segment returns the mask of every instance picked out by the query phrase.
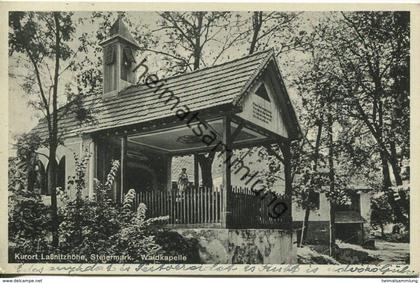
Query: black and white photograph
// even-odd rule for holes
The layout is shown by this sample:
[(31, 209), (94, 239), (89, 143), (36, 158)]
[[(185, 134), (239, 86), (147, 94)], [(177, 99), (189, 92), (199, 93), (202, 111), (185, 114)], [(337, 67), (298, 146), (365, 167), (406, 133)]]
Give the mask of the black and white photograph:
[(7, 256), (6, 263), (23, 268), (36, 264), (48, 266), (92, 266), (92, 272), (123, 271), (113, 266), (128, 265), (142, 271), (153, 265), (178, 267), (186, 272), (189, 266), (206, 266), (212, 271), (230, 272), (238, 266), (262, 272), (310, 272), (310, 266), (327, 266), (331, 272), (351, 272), (352, 266), (375, 267), (373, 274), (398, 273), (402, 276), (417, 274), (413, 266), (412, 229), (417, 229), (410, 220), (410, 92), (411, 26), (413, 18), (410, 9), (332, 10), (318, 11), (238, 9), (190, 9), (186, 10), (94, 9), (32, 10), (30, 4), (24, 9), (8, 11), (7, 44), (7, 105), (8, 127), (3, 133), (7, 137), (7, 199), (1, 201), (7, 205)]

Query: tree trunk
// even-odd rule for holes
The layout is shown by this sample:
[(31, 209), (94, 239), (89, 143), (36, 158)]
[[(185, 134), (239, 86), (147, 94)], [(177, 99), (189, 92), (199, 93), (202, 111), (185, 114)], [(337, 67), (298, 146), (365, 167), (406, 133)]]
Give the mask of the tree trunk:
[[(318, 128), (316, 141), (315, 146), (315, 154), (314, 166), (313, 168), (315, 172), (317, 169), (318, 162), (319, 156), (319, 150), (321, 138), (322, 130), (322, 120), (320, 119), (318, 124)], [(300, 242), (300, 246), (304, 245), (307, 238), (307, 234), (309, 218), (310, 214), (310, 206), (307, 206), (305, 210), (305, 214), (303, 223), (302, 228), (302, 230)], [(313, 190), (309, 189), (307, 196), (309, 199), (309, 193)]]
[(212, 171), (211, 173), (212, 164), (210, 160), (205, 159), (200, 162), (200, 166), (202, 174), (202, 183), (204, 187), (208, 188), (212, 188), (213, 187), (212, 176)]
[(55, 32), (55, 57), (54, 80), (53, 90), (52, 97), (52, 113), (51, 130), (49, 133), (49, 172), (48, 176), (49, 180), (49, 189), (51, 193), (51, 202), (52, 224), (52, 244), (54, 247), (58, 247), (59, 241), (59, 236), (58, 232), (59, 224), (58, 216), (57, 197), (56, 189), (57, 185), (57, 173), (56, 152), (58, 144), (58, 113), (57, 115), (58, 107), (58, 86), (59, 80), (60, 58), (60, 31), (59, 12), (54, 12)]
[(201, 30), (202, 32), (204, 13), (200, 11), (197, 15), (197, 26), (195, 30), (195, 35), (194, 33), (195, 41), (193, 55), (194, 60), (193, 69), (196, 70), (200, 68), (201, 53), (202, 49), (201, 42)]
[(334, 197), (331, 196), (334, 196), (335, 186), (334, 160), (334, 156), (333, 133), (333, 121), (330, 113), (328, 116), (328, 144), (329, 150), (328, 157), (329, 175), (330, 187), (330, 237), (329, 248), (330, 256), (333, 256), (335, 243), (335, 210), (336, 205)]
[(252, 17), (252, 30), (253, 32), (250, 45), (249, 54), (253, 54), (255, 51), (256, 46), (258, 39), (258, 35), (262, 25), (262, 12), (254, 12), (253, 16)]
[(213, 186), (212, 171), (212, 165), (214, 160), (215, 154), (214, 152), (210, 152), (207, 157), (205, 154), (199, 154), (197, 155), (197, 159), (201, 169), (202, 175), (202, 182), (203, 186), (207, 188), (212, 188)]
[(390, 149), (392, 158), (391, 158), (390, 162), (392, 170), (395, 180), (397, 186), (401, 186), (402, 185), (401, 170), (400, 165), (399, 167), (398, 161), (395, 144), (394, 142), (390, 142)]
[(306, 242), (307, 237), (308, 225), (310, 213), (310, 209), (308, 206), (305, 210), (304, 221), (303, 219), (302, 227), (302, 231), (301, 235), (300, 242), (299, 246), (303, 246)]
[[(392, 185), (389, 172), (389, 167), (388, 162), (390, 163), (392, 168), (395, 179), (397, 185), (402, 185), (402, 182), (400, 174), (400, 169), (397, 163), (397, 159), (396, 155), (395, 144), (391, 144), (390, 152), (386, 152), (387, 150), (384, 145), (381, 149), (380, 155), (382, 164), (383, 180), (383, 190), (386, 194), (390, 204), (393, 209), (396, 220), (404, 225), (408, 226), (408, 221), (404, 218), (406, 218), (402, 213), (401, 209), (396, 202), (394, 197), (393, 192), (390, 188)], [(380, 99), (378, 101), (378, 135), (379, 141), (383, 142), (383, 134), (384, 130), (383, 117), (383, 105)], [(379, 96), (379, 94), (383, 92), (382, 86), (379, 77), (375, 81), (375, 90), (379, 98)]]
[(56, 146), (51, 144), (49, 149), (48, 184), (48, 189), (50, 193), (51, 201), (51, 217), (52, 239), (52, 245), (57, 248), (59, 241), (58, 229), (59, 223), (58, 224), (57, 202), (57, 194), (56, 190), (57, 184), (57, 172), (56, 151)]
[(281, 149), (283, 155), (284, 163), (284, 168), (285, 190), (285, 200), (288, 206), (287, 214), (285, 216), (287, 223), (290, 223), (290, 232), (291, 232), (293, 228), (292, 226), (293, 222), (292, 215), (292, 196), (293, 188), (292, 183), (291, 160), (292, 158), (290, 148), (290, 142), (280, 142), (279, 145)]
[(385, 157), (383, 153), (381, 153), (382, 170), (383, 180), (383, 186), (382, 190), (386, 195), (389, 203), (393, 210), (395, 217), (395, 221), (404, 224), (407, 228), (408, 224), (408, 220), (402, 212), (400, 207), (396, 202), (394, 196), (394, 192), (391, 188), (392, 184), (389, 171), (388, 159)]

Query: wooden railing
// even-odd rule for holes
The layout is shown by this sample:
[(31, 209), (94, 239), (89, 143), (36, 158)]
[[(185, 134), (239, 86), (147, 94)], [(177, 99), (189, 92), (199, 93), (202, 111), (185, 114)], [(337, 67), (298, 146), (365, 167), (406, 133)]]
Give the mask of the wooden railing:
[(258, 193), (248, 188), (238, 187), (233, 187), (229, 195), (229, 206), (228, 210), (232, 213), (229, 219), (229, 227), (238, 229), (253, 228), (286, 228), (289, 223), (286, 216), (289, 209), (291, 209), (286, 202), (284, 197), (279, 194), (271, 192), (265, 192), (261, 191)]
[(190, 190), (180, 193), (173, 191), (161, 191), (141, 192), (137, 193), (137, 203), (145, 203), (147, 207), (146, 217), (169, 216), (169, 224), (175, 225), (180, 224), (192, 225), (197, 224), (221, 224), (221, 215), (223, 200), (223, 190), (220, 188), (213, 189), (209, 188), (199, 188)]
[(273, 194), (259, 195), (247, 188), (235, 187), (225, 193), (223, 188), (205, 188), (193, 189), (182, 193), (178, 193), (174, 191), (161, 191), (139, 192), (136, 196), (136, 206), (140, 203), (144, 203), (147, 207), (146, 217), (169, 216), (169, 224), (175, 226), (191, 226), (195, 227), (208, 226), (221, 226), (224, 215), (224, 211), (223, 206), (225, 202), (224, 198), (227, 197), (226, 220), (227, 227), (240, 229), (251, 228), (281, 228), (287, 225), (286, 218), (279, 214), (284, 206), (278, 203), (284, 203), (283, 198), (279, 195)]

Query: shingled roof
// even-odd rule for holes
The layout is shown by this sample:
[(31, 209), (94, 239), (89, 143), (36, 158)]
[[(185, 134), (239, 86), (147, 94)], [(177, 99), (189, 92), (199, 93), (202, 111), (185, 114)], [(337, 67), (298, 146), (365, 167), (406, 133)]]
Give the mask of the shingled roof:
[(121, 38), (129, 43), (138, 50), (140, 48), (138, 43), (137, 42), (133, 37), (124, 23), (121, 17), (118, 17), (117, 21), (111, 26), (110, 31), (110, 37), (104, 41), (100, 43), (102, 45), (118, 37)]
[(356, 211), (336, 211), (335, 219), (335, 223), (362, 223), (366, 222), (366, 220), (362, 218), (360, 214)]
[[(257, 76), (271, 60), (275, 60), (273, 50), (267, 50), (219, 65), (164, 79), (165, 87), (174, 92), (183, 105), (187, 105), (191, 111), (197, 111), (224, 105), (233, 105), (248, 89)], [(91, 108), (95, 116), (95, 123), (80, 123), (74, 113), (66, 115), (59, 123), (59, 129), (63, 131), (62, 135), (67, 136), (131, 125), (175, 116), (171, 103), (165, 104), (166, 98), (162, 99), (153, 91), (157, 90), (143, 84), (129, 87), (121, 92), (118, 96), (108, 100), (103, 100), (101, 95), (92, 95), (84, 99), (83, 103), (87, 108)], [(35, 131), (45, 135), (47, 131), (46, 123), (40, 122)]]

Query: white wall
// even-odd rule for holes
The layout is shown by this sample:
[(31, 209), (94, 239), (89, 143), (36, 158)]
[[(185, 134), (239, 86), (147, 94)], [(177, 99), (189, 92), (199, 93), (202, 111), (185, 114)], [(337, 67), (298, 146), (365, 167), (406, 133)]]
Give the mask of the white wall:
[(372, 192), (368, 191), (366, 192), (361, 192), (360, 195), (360, 210), (362, 218), (366, 220), (368, 224), (370, 224), (371, 210), (371, 200)]
[[(231, 170), (231, 180), (233, 186), (247, 187), (249, 188), (258, 180), (264, 181), (264, 173), (268, 168), (268, 162), (265, 160), (257, 161), (257, 153), (253, 153), (252, 155), (247, 154), (248, 149), (244, 149), (240, 151), (235, 151), (234, 155), (231, 160), (235, 163), (239, 163), (234, 160), (242, 159), (244, 165), (250, 169), (249, 174), (246, 174), (247, 170), (243, 168), (236, 173), (237, 167), (234, 165)], [(219, 187), (222, 183), (222, 169), (223, 159), (217, 153), (212, 167), (213, 181), (214, 186)], [(271, 189), (276, 192), (284, 194), (285, 190), (284, 175), (284, 167), (281, 165), (280, 169), (277, 175), (279, 177)], [(250, 178), (256, 173), (258, 174), (249, 182)], [(254, 188), (258, 188), (257, 184)], [(240, 179), (245, 176), (243, 180)]]
[[(320, 204), (319, 209), (313, 210), (311, 210), (311, 212), (309, 216), (309, 221), (329, 221), (330, 219), (330, 213), (329, 215), (330, 206), (329, 202), (325, 194), (326, 193), (320, 193)], [(305, 210), (301, 207), (295, 202), (293, 202), (292, 209), (292, 217), (294, 221), (302, 221), (304, 220)]]
[[(277, 134), (287, 138), (288, 135), (285, 122), (282, 116), (280, 108), (278, 105), (278, 98), (274, 97), (280, 94), (276, 94), (273, 87), (268, 79), (264, 78), (264, 79), (254, 85), (251, 89), (250, 94), (246, 96), (242, 103), (243, 111), (237, 115), (262, 127)], [(254, 110), (254, 105), (257, 105), (267, 110), (271, 113), (272, 117), (271, 121), (267, 123), (255, 118), (253, 114)], [(255, 94), (255, 93), (262, 82), (265, 84), (268, 95), (270, 99), (270, 103), (266, 101)]]
[[(57, 164), (64, 155), (66, 157), (65, 164), (65, 175), (66, 185), (69, 177), (75, 175), (75, 154), (80, 157), (82, 148), (82, 139), (79, 137), (75, 137), (73, 138), (69, 138), (64, 141), (64, 145), (59, 145), (57, 149), (56, 156)], [(48, 157), (49, 153), (48, 148), (44, 147), (38, 150), (39, 154), (39, 159), (43, 164), (45, 169), (47, 169), (48, 163)], [(44, 203), (50, 204), (50, 196), (43, 196)], [(75, 194), (73, 190), (70, 194), (73, 198)]]
[[(329, 212), (330, 206), (328, 201), (324, 193), (320, 193), (320, 210), (311, 210), (309, 221), (329, 221), (330, 217)], [(362, 217), (366, 220), (368, 224), (370, 224), (371, 208), (371, 199), (372, 193), (369, 191), (361, 191), (360, 194), (360, 212)], [(305, 210), (298, 206), (296, 202), (293, 202), (292, 216), (294, 221), (302, 221), (304, 218)]]

